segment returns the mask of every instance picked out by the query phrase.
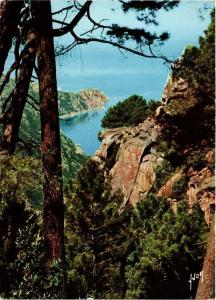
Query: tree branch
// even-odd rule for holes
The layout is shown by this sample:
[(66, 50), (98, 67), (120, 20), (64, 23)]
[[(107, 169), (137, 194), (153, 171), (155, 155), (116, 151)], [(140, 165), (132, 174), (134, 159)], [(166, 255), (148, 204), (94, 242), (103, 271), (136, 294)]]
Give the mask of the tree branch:
[(77, 25), (80, 20), (85, 14), (88, 10), (90, 6), (92, 3), (92, 1), (87, 0), (81, 8), (80, 10), (74, 18), (73, 18), (71, 22), (64, 27), (57, 29), (53, 29), (53, 36), (61, 36), (66, 34), (72, 30)]
[(26, 149), (29, 149), (29, 145), (30, 146), (33, 148), (40, 148), (40, 144), (37, 142), (33, 140), (28, 141), (24, 141), (22, 138), (18, 137), (18, 142), (22, 143)]
[(105, 29), (113, 29), (112, 26), (104, 25), (100, 23), (107, 20), (108, 19), (102, 19), (99, 23), (97, 22), (93, 19), (92, 18), (90, 14), (90, 9), (88, 8), (87, 12), (87, 16), (90, 22), (91, 21), (95, 26)]
[(21, 59), (19, 59), (19, 61), (14, 62), (5, 76), (3, 81), (0, 86), (0, 95), (1, 95), (4, 88), (8, 82), (9, 82), (11, 73), (18, 67)]
[(146, 54), (142, 51), (138, 51), (134, 49), (127, 47), (116, 42), (111, 41), (109, 40), (101, 39), (93, 37), (86, 38), (82, 38), (76, 35), (74, 31), (71, 31), (71, 33), (74, 38), (77, 42), (77, 44), (87, 44), (91, 42), (97, 42), (111, 45), (118, 48), (126, 51), (137, 55), (140, 56), (148, 58), (153, 58), (162, 59), (169, 63), (170, 63), (174, 62), (170, 60), (166, 57), (162, 55), (158, 56), (151, 52), (151, 55)]
[[(19, 59), (19, 51), (21, 43), (19, 35), (16, 39), (16, 41), (14, 51), (15, 61), (18, 61)], [(16, 68), (15, 75), (15, 79), (17, 82), (18, 74), (18, 68)]]
[(15, 87), (9, 95), (4, 102), (2, 106), (2, 112), (4, 113), (8, 104), (14, 93), (15, 89)]
[(34, 97), (29, 94), (27, 95), (38, 107), (40, 104)]
[[(35, 110), (39, 112), (40, 112), (40, 109), (33, 104), (32, 102), (27, 99), (27, 103)], [(30, 99), (29, 95), (28, 96)]]
[(21, 53), (15, 62), (13, 63), (8, 71), (5, 76), (3, 81), (0, 86), (0, 95), (1, 95), (4, 88), (8, 82), (9, 82), (11, 73), (15, 70), (20, 66), (20, 62), (23, 58), (27, 52), (29, 48), (34, 42), (35, 41), (30, 41), (30, 42), (26, 44)]
[(52, 15), (60, 14), (61, 13), (65, 11), (66, 10), (68, 10), (74, 7), (74, 5), (69, 5), (71, 6), (68, 6), (57, 11), (52, 13)]

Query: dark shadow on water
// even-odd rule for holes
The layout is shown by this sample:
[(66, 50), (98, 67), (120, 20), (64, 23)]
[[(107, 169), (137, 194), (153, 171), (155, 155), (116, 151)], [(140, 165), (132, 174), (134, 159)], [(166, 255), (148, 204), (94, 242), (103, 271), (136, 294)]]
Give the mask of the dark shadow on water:
[(92, 112), (79, 113), (81, 114), (72, 117), (68, 119), (62, 120), (61, 119), (61, 124), (66, 126), (73, 126), (80, 123), (92, 118), (93, 118), (99, 114), (99, 112), (97, 111), (90, 111)]

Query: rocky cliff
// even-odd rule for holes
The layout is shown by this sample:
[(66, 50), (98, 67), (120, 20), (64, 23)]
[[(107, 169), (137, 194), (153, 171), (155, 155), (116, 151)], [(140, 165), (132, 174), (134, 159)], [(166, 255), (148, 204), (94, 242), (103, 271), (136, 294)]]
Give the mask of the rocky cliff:
[(163, 160), (162, 156), (157, 152), (156, 145), (159, 133), (159, 128), (155, 122), (155, 120), (148, 118), (145, 122), (140, 124), (136, 127), (119, 128), (107, 130), (101, 134), (102, 144), (100, 149), (96, 153), (96, 157), (102, 161), (105, 161), (109, 171), (109, 175), (111, 175), (111, 184), (114, 192), (120, 189), (123, 193), (125, 197), (125, 201), (122, 205), (122, 209), (128, 202), (135, 206), (140, 197), (145, 197), (150, 190), (155, 180), (155, 171), (156, 166), (161, 164)]
[(149, 118), (135, 127), (126, 127), (110, 129), (103, 131), (100, 136), (102, 143), (100, 148), (96, 153), (94, 158), (107, 167), (107, 174), (111, 179), (112, 193), (120, 189), (124, 196), (124, 200), (121, 205), (120, 210), (124, 209), (126, 205), (135, 206), (137, 202), (145, 199), (149, 192), (153, 192), (158, 196), (162, 196), (166, 197), (175, 211), (179, 201), (183, 200), (187, 200), (190, 209), (195, 202), (199, 204), (205, 215), (205, 220), (209, 224), (214, 208), (214, 200), (215, 196), (214, 191), (215, 184), (214, 175), (214, 151), (211, 144), (202, 137), (193, 141), (194, 136), (192, 131), (191, 142), (189, 132), (191, 129), (190, 123), (197, 122), (191, 118), (196, 110), (199, 100), (195, 93), (183, 78), (169, 77), (162, 96), (161, 105), (157, 110), (153, 118)]

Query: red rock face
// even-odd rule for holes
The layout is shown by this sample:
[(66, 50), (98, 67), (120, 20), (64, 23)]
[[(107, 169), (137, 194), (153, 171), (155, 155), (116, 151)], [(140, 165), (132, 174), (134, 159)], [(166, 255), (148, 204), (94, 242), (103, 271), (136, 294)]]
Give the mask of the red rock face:
[(143, 145), (138, 138), (136, 138), (131, 141), (130, 141), (124, 145), (125, 146), (121, 148), (119, 158), (116, 164), (110, 173), (112, 178), (111, 184), (114, 192), (119, 189), (121, 189), (126, 198), (130, 197), (131, 190), (132, 190), (136, 180), (137, 174), (138, 172), (139, 174), (139, 167), (141, 158), (143, 151), (144, 146)]
[(109, 159), (109, 148), (115, 144), (118, 148), (115, 160), (115, 162), (110, 170), (109, 174), (111, 178), (112, 193), (118, 190), (121, 190), (125, 198), (122, 208), (128, 203), (132, 204), (133, 206), (141, 199), (145, 198), (152, 186), (155, 180), (155, 173), (154, 171), (157, 165), (161, 164), (163, 160), (158, 154), (155, 154), (154, 144), (157, 140), (159, 129), (154, 120), (149, 118), (144, 122), (135, 127), (121, 128), (110, 129), (102, 133), (101, 137), (102, 139), (101, 149), (96, 152), (96, 159), (107, 160)]
[(171, 177), (166, 183), (165, 185), (161, 187), (157, 194), (157, 196), (162, 196), (170, 198), (171, 197), (173, 192), (172, 189), (175, 182), (179, 180), (182, 176), (182, 171), (178, 171), (180, 172), (176, 173), (172, 176)]
[(215, 197), (215, 178), (213, 173), (206, 167), (201, 170), (197, 172), (194, 172), (192, 177), (191, 177), (188, 185), (189, 187), (187, 192), (189, 207), (192, 207), (194, 203), (198, 202), (201, 208), (204, 213), (204, 216), (207, 224), (209, 224), (211, 219), (211, 215), (214, 213)]
[(152, 154), (147, 154), (147, 155), (143, 157), (142, 161), (140, 164), (139, 170), (136, 181), (134, 185), (133, 190), (130, 197), (130, 203), (134, 206), (140, 199), (144, 199), (145, 198), (152, 187), (154, 183), (155, 179), (155, 169), (156, 167), (160, 162), (156, 156)]
[[(166, 114), (173, 116), (184, 113), (196, 104), (196, 98), (186, 82), (181, 78), (169, 78), (162, 97), (162, 105), (156, 111), (155, 118), (148, 118), (142, 123), (135, 127), (126, 127), (110, 129), (105, 131), (101, 134), (102, 143), (100, 148), (96, 153), (95, 158), (108, 168), (108, 174), (111, 178), (111, 185), (113, 194), (116, 190), (121, 190), (124, 196), (124, 200), (120, 208), (121, 211), (128, 202), (134, 207), (138, 201), (145, 199), (154, 184), (156, 178), (155, 170), (157, 166), (161, 166), (163, 162), (163, 153), (158, 152), (157, 148), (158, 144), (158, 138), (163, 131), (163, 124), (160, 123), (160, 116)], [(214, 190), (215, 184), (213, 174), (208, 167), (207, 167), (198, 172), (191, 169), (187, 174), (190, 178), (188, 185), (188, 189), (185, 197), (188, 201), (190, 209), (194, 203), (198, 202), (205, 215), (205, 221), (209, 224), (214, 207), (214, 201), (215, 195)], [(172, 209), (176, 211), (178, 204), (178, 200), (174, 199), (173, 192), (173, 186), (184, 174), (179, 166), (157, 193), (157, 196), (163, 196), (169, 199)], [(210, 150), (205, 157), (207, 166), (211, 166), (214, 164), (214, 151)], [(187, 145), (182, 151), (182, 155), (186, 155), (193, 150), (193, 145)], [(180, 100), (182, 105), (177, 105), (175, 110), (175, 104), (177, 104)], [(111, 165), (106, 163), (111, 160)]]

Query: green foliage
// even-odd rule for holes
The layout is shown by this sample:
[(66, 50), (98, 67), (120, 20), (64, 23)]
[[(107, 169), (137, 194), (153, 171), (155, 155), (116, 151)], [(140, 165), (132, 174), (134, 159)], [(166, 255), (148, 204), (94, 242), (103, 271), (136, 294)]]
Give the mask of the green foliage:
[(62, 164), (64, 184), (65, 186), (70, 179), (76, 177), (77, 173), (84, 163), (86, 162), (87, 158), (82, 152), (82, 150), (77, 146), (68, 138), (63, 134), (61, 132), (61, 144)]
[[(66, 193), (68, 210), (66, 231), (67, 239), (67, 250), (68, 280), (67, 285), (68, 297), (73, 298), (95, 297), (101, 298), (187, 298), (194, 295), (195, 287), (191, 292), (188, 283), (191, 273), (197, 273), (201, 270), (203, 257), (205, 252), (205, 244), (207, 229), (201, 210), (197, 205), (190, 214), (185, 201), (180, 201), (175, 214), (166, 198), (159, 198), (150, 193), (144, 201), (139, 202), (135, 209), (130, 209), (119, 215), (118, 211), (119, 205), (123, 200), (121, 194), (110, 195), (109, 181), (104, 176), (104, 169), (100, 167), (96, 161), (90, 160), (79, 173), (77, 181), (68, 186)], [(174, 191), (179, 200), (186, 188), (187, 178), (177, 181)], [(162, 179), (170, 174), (172, 167), (168, 162), (160, 170)], [(160, 185), (164, 183), (160, 180)]]
[(53, 298), (57, 299), (61, 297), (61, 289), (63, 277), (63, 267), (61, 261), (57, 260), (52, 263), (49, 273), (48, 274), (45, 266), (44, 253), (43, 234), (41, 228), (41, 219), (33, 212), (25, 209), (23, 212), (23, 219), (19, 226), (14, 242), (16, 250), (16, 254), (7, 267), (8, 274), (9, 296), (16, 298), (26, 298), (30, 299), (37, 298), (43, 298), (48, 299)]
[(175, 169), (173, 165), (167, 160), (164, 160), (162, 164), (163, 165), (159, 165), (156, 167), (155, 174), (156, 177), (152, 191), (157, 192), (167, 181), (172, 175)]
[[(41, 226), (41, 216), (36, 209), (32, 210), (29, 206), (39, 207), (42, 201), (41, 180), (41, 174), (40, 165), (37, 159), (29, 157), (25, 158), (9, 157), (1, 158), (0, 187), (0, 297), (27, 298), (60, 298), (59, 280), (62, 280), (62, 272), (56, 264), (52, 268), (51, 273), (47, 276), (44, 260), (44, 249)], [(32, 197), (33, 191), (37, 191), (39, 196), (34, 199)]]
[[(166, 31), (160, 34), (154, 33), (149, 30), (146, 30), (146, 28), (133, 28), (122, 26), (117, 25), (119, 24), (113, 24), (111, 28), (107, 31), (107, 35), (111, 38), (111, 41), (116, 41), (121, 44), (125, 44), (129, 40), (136, 41), (137, 49), (142, 48), (143, 45), (162, 45), (169, 37), (169, 35)], [(132, 10), (137, 13), (137, 20), (142, 22), (141, 26), (142, 25), (159, 25), (157, 18), (157, 12), (163, 9), (167, 11), (173, 8), (178, 5), (179, 1), (121, 1), (123, 12), (127, 13)]]
[(116, 104), (116, 105), (110, 108), (109, 109), (102, 120), (102, 127), (111, 128), (125, 126), (130, 126), (137, 125), (141, 122), (142, 122), (148, 117), (152, 116), (154, 113), (159, 103), (153, 100), (152, 100), (148, 102), (142, 97), (137, 95), (133, 95), (125, 100)]
[(168, 137), (165, 138), (163, 134), (160, 138), (157, 150), (162, 153), (164, 158), (168, 161), (170, 162), (173, 167), (177, 167), (177, 166), (181, 165), (183, 158), (182, 159), (182, 154), (179, 148), (181, 148), (172, 140), (168, 139)]
[(190, 277), (190, 273), (197, 273), (201, 270), (203, 257), (205, 250), (204, 244), (207, 230), (202, 214), (198, 207), (194, 207), (192, 213), (188, 215), (188, 209), (186, 203), (182, 202), (179, 206), (176, 214), (171, 209), (166, 199), (161, 198), (157, 198), (151, 193), (148, 198), (138, 204), (131, 221), (131, 229), (136, 239), (136, 248), (129, 256), (127, 260), (126, 276), (127, 286), (126, 298), (152, 298), (150, 299), (161, 298), (173, 299), (180, 298), (187, 298), (194, 296), (195, 290), (190, 292), (188, 281)]
[[(96, 89), (86, 89), (76, 93), (70, 92), (58, 91), (59, 111), (60, 116), (69, 114), (72, 112), (79, 112), (83, 110), (86, 110), (94, 108), (101, 108), (108, 99), (102, 92)], [(15, 85), (15, 79), (10, 79), (5, 88), (2, 95), (0, 97), (0, 103), (3, 103), (12, 91)], [(29, 89), (29, 95), (32, 96), (39, 104), (39, 94), (38, 85), (35, 83), (31, 83)], [(30, 98), (28, 98), (28, 102), (27, 106), (29, 107), (28, 114), (35, 116), (37, 113), (34, 108), (37, 107), (37, 103)], [(34, 125), (38, 124), (35, 129), (39, 129), (39, 125), (35, 120), (28, 117), (24, 122), (26, 124), (26, 128), (28, 128), (26, 123), (29, 119), (33, 121)]]
[(58, 92), (59, 106), (59, 112), (60, 116), (63, 116), (71, 113), (72, 112), (77, 112), (94, 109), (101, 108), (102, 108), (104, 104), (108, 99), (102, 92), (96, 89), (87, 89), (83, 90), (78, 93), (71, 93), (60, 91)]
[(8, 200), (14, 201), (12, 200), (25, 201), (34, 206), (38, 206), (42, 200), (42, 188), (43, 178), (41, 168), (41, 164), (39, 160), (33, 157), (6, 156), (7, 157), (1, 157), (0, 172), (0, 211), (4, 207), (4, 203)]
[(46, 298), (53, 298), (60, 299), (62, 296), (62, 286), (64, 279), (64, 272), (65, 266), (63, 262), (59, 259), (53, 261), (48, 275), (49, 276), (45, 277), (45, 281), (43, 285), (44, 293), (43, 297)]
[(102, 92), (96, 89), (87, 89), (83, 90), (78, 93), (74, 93), (70, 92), (71, 93), (60, 91), (58, 92), (59, 106), (59, 112), (60, 116), (69, 114), (72, 112), (79, 112), (85, 110), (89, 110), (93, 109), (102, 108), (104, 104), (108, 99)]
[(40, 228), (39, 220), (36, 214), (31, 211), (23, 209), (22, 221), (19, 225), (17, 232), (14, 238), (14, 246), (16, 250), (16, 254), (10, 262), (7, 268), (9, 275), (8, 285), (10, 283), (9, 295), (15, 298), (35, 298), (40, 295), (42, 296), (45, 291), (44, 286), (43, 287), (46, 272), (43, 263), (43, 246)]
[[(4, 296), (8, 295), (12, 296), (18, 285), (22, 280), (29, 281), (30, 279), (26, 270), (22, 272), (21, 266), (24, 260), (26, 264), (31, 261), (35, 262), (34, 258), (39, 256), (37, 248), (37, 235), (39, 228), (37, 213), (35, 213), (29, 208), (30, 204), (36, 208), (42, 201), (42, 175), (40, 161), (35, 158), (29, 157), (24, 158), (16, 156), (8, 156), (6, 157), (1, 157), (0, 180), (0, 265), (0, 271), (1, 275), (0, 282), (0, 294)], [(34, 275), (33, 269), (29, 269), (29, 274)], [(22, 298), (27, 298), (27, 294)]]
[(191, 46), (187, 48), (179, 62), (179, 69), (174, 72), (173, 76), (178, 78), (181, 77), (187, 81), (191, 89), (191, 93), (187, 98), (187, 100), (177, 99), (172, 99), (167, 106), (168, 110), (174, 112), (173, 116), (168, 116), (164, 123), (165, 127), (164, 131), (167, 137), (171, 137), (180, 145), (185, 145), (190, 143), (198, 144), (201, 140), (206, 140), (210, 146), (214, 145), (214, 134), (215, 112), (215, 108), (214, 104), (215, 98), (215, 31), (214, 10), (211, 15), (212, 18), (211, 23), (205, 33), (204, 37), (200, 37), (199, 43), (199, 47), (195, 47)]
[[(20, 129), (20, 136), (25, 142), (29, 143), (33, 143), (33, 147), (30, 152), (31, 156), (36, 154), (40, 158), (40, 150), (39, 146), (41, 137), (40, 136), (40, 125), (39, 112), (35, 111), (32, 107), (27, 104), (25, 107)], [(63, 170), (64, 182), (65, 183), (75, 175), (82, 165), (86, 160), (86, 157), (82, 154), (80, 149), (68, 138), (61, 132), (61, 139), (62, 161), (62, 166)], [(24, 152), (26, 152), (26, 147), (24, 147)], [(18, 150), (19, 152), (19, 147)]]
[[(90, 160), (79, 173), (76, 181), (71, 182), (65, 190), (67, 207), (66, 242), (67, 266), (67, 291), (70, 298), (88, 297), (105, 298), (183, 298), (194, 297), (195, 287), (190, 293), (188, 281), (191, 273), (197, 273), (201, 270), (207, 230), (202, 213), (197, 205), (189, 214), (186, 202), (180, 201), (176, 213), (173, 212), (168, 201), (163, 198), (158, 198), (151, 194), (133, 210), (130, 209), (119, 215), (119, 206), (123, 199), (121, 192), (111, 194), (109, 181), (105, 175), (106, 171), (95, 160)], [(25, 109), (20, 135), (24, 140), (29, 142), (28, 157), (22, 158), (23, 150), (14, 156), (1, 158), (0, 165), (0, 296), (11, 298), (60, 298), (60, 288), (63, 278), (63, 266), (61, 261), (54, 261), (49, 275), (46, 274), (41, 226), (41, 216), (36, 210), (32, 211), (31, 207), (39, 207), (42, 200), (42, 185), (43, 181), (40, 162), (36, 157), (40, 155), (40, 148), (33, 158), (31, 143), (39, 144), (40, 136), (39, 114), (28, 104)], [(213, 24), (206, 33), (205, 37), (200, 39), (200, 48), (191, 47), (187, 49), (183, 58), (181, 76), (189, 80), (196, 92), (196, 96), (199, 100), (200, 106), (176, 121), (172, 128), (180, 130), (178, 142), (184, 144), (190, 140), (195, 130), (195, 136), (200, 138), (199, 130), (206, 129), (201, 136), (209, 137), (212, 133), (207, 131), (212, 127), (212, 86), (213, 75), (211, 66), (213, 61)], [(142, 97), (133, 96), (118, 104), (107, 113), (103, 126), (110, 127), (135, 125), (152, 115), (158, 104), (153, 101), (147, 103)], [(156, 179), (153, 189), (156, 193), (172, 174), (179, 163), (180, 154), (176, 155), (176, 149), (181, 150), (176, 140), (171, 144), (167, 138), (160, 146), (165, 155), (164, 164), (156, 168)], [(68, 178), (75, 175), (77, 169), (84, 163), (85, 159), (76, 147), (63, 135), (62, 142), (64, 175)], [(199, 150), (189, 153), (187, 165), (197, 170), (203, 167), (203, 158)], [(187, 184), (187, 178), (183, 177), (173, 184), (173, 193), (178, 200), (182, 200)], [(72, 109), (65, 99), (65, 109)], [(36, 99), (37, 91), (33, 88), (32, 94)], [(192, 115), (197, 122), (191, 123)], [(145, 1), (147, 6), (152, 1)], [(130, 35), (137, 33), (131, 30)], [(83, 107), (79, 98), (78, 103)]]
[(44, 250), (41, 227), (41, 216), (35, 208), (41, 208), (42, 200), (42, 191), (43, 179), (40, 160), (33, 157), (21, 157), (13, 155), (1, 157), (0, 166), (0, 296), (4, 297), (27, 298), (59, 298), (59, 284), (57, 280), (61, 280), (60, 272), (57, 272), (58, 266), (53, 266), (52, 271), (48, 277), (44, 262)]
[(69, 114), (69, 113), (88, 109), (88, 106), (85, 100), (86, 99), (83, 99), (79, 93), (69, 93), (60, 91), (58, 94), (59, 106), (59, 112), (60, 116)]
[(188, 186), (188, 177), (183, 175), (179, 180), (175, 181), (172, 188), (173, 196), (173, 197), (177, 199), (181, 199), (181, 198), (186, 191), (186, 190)]
[(82, 170), (79, 172), (77, 180), (66, 192), (67, 198), (68, 212), (66, 232), (67, 240), (68, 282), (68, 298), (84, 298), (90, 296), (98, 298), (122, 298), (124, 295), (124, 282), (123, 273), (126, 256), (131, 242), (128, 233), (128, 216), (127, 212), (120, 215), (118, 211), (119, 205), (123, 199), (121, 194), (110, 195), (110, 191), (109, 182), (105, 181), (104, 170), (99, 167), (98, 163), (93, 160), (89, 160)]
[(192, 151), (188, 157), (187, 158), (187, 164), (188, 168), (192, 167), (193, 169), (198, 171), (205, 167), (206, 166), (206, 162), (203, 158), (203, 156), (199, 148), (199, 150)]
[(191, 86), (201, 92), (202, 92), (203, 96), (206, 95), (213, 97), (214, 93), (215, 75), (214, 69), (215, 61), (215, 11), (213, 10), (211, 14), (211, 22), (208, 28), (205, 33), (204, 37), (200, 37), (199, 42), (199, 48), (195, 47), (187, 47), (181, 61), (181, 67), (177, 75), (186, 79)]
[[(35, 110), (28, 102), (25, 106), (20, 128), (19, 136), (25, 143), (18, 143), (18, 145), (16, 153), (22, 153), (22, 155), (28, 155), (36, 157), (39, 159), (41, 155), (40, 150), (40, 142), (41, 138), (40, 127), (40, 122), (39, 111)], [(86, 160), (86, 157), (82, 154), (80, 149), (68, 138), (61, 132), (61, 139), (62, 161), (63, 174), (64, 178), (64, 183), (66, 184), (68, 180), (75, 176), (77, 172)], [(59, 97), (64, 107), (64, 101), (66, 102), (69, 97), (71, 102), (74, 106), (74, 109), (78, 110), (83, 108), (77, 104), (78, 98), (73, 93), (69, 93), (59, 92)], [(3, 94), (0, 98), (0, 104), (2, 104), (14, 86), (14, 80), (10, 80), (6, 87)], [(31, 84), (29, 94), (33, 96), (38, 101), (38, 86), (35, 84)], [(66, 112), (69, 113), (70, 111)], [(0, 135), (1, 138), (1, 132)]]

